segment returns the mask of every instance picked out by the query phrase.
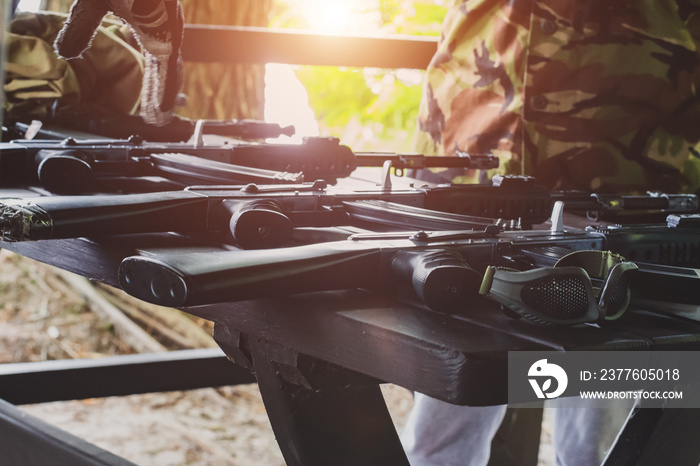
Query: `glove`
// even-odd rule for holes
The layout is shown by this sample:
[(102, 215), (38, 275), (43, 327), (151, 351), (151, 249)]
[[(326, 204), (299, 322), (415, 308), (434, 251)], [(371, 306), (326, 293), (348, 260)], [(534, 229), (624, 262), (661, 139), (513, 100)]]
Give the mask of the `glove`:
[(146, 122), (158, 126), (166, 125), (172, 118), (175, 111), (177, 96), (182, 84), (183, 66), (181, 51), (184, 18), (179, 0), (76, 0), (71, 8), (69, 17), (58, 35), (54, 45), (57, 53), (64, 58), (78, 58), (89, 45), (103, 17), (110, 11), (127, 23), (133, 32), (145, 56), (145, 72), (141, 94), (141, 115)]

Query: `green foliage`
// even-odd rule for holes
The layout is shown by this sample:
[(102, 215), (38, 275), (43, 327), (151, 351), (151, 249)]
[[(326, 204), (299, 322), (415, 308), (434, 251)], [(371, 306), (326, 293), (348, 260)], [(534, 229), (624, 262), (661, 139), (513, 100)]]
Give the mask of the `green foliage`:
[[(322, 135), (338, 136), (355, 150), (378, 150), (407, 151), (411, 149), (412, 134), (415, 130), (418, 108), (420, 101), (423, 72), (415, 70), (365, 69), (305, 66), (297, 68), (296, 75), (305, 87), (309, 95), (309, 103), (316, 115)], [(374, 32), (367, 32), (364, 27), (361, 34), (391, 34), (438, 35), (446, 9), (442, 2), (430, 0), (367, 0), (362, 3), (363, 9), (359, 23), (363, 25), (374, 24)], [(303, 28), (308, 27), (295, 0), (277, 3), (273, 27), (286, 27)]]
[(441, 24), (447, 9), (442, 2), (429, 1), (423, 0), (395, 0), (391, 1), (380, 1), (379, 11), (380, 11), (384, 30), (399, 34), (424, 35), (438, 35), (439, 33)]
[[(322, 67), (301, 67), (297, 72), (297, 76), (305, 86), (309, 94), (309, 104), (315, 112), (323, 134), (340, 136), (344, 143), (349, 145), (356, 150), (379, 150), (408, 151), (416, 123), (418, 106), (420, 101), (422, 72), (414, 70), (389, 70)], [(409, 80), (400, 78), (407, 74), (413, 79)]]
[(366, 81), (361, 69), (329, 67), (314, 67), (306, 66), (298, 69), (296, 75), (305, 86), (309, 94), (309, 103), (315, 111), (317, 118), (329, 127), (336, 127), (344, 125), (348, 120), (350, 116), (362, 113), (376, 98), (366, 85)]

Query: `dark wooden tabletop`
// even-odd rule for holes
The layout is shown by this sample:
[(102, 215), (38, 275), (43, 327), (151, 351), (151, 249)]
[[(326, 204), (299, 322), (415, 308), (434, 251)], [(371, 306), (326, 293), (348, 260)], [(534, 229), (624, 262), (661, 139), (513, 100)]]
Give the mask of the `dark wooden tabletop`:
[[(362, 290), (347, 290), (300, 294), (286, 297), (188, 308), (187, 312), (209, 319), (221, 325), (319, 359), (456, 404), (483, 405), (505, 403), (507, 396), (507, 357), (509, 351), (538, 350), (604, 350), (700, 349), (700, 323), (641, 312), (630, 312), (621, 319), (602, 328), (586, 325), (570, 328), (540, 326), (505, 316), (495, 304), (482, 299), (465, 305), (457, 316), (438, 313), (416, 304), (397, 301), (395, 297)], [(117, 270), (122, 258), (139, 253), (218, 250), (216, 246), (195, 242), (173, 234), (150, 234), (106, 238), (98, 240), (78, 239), (1, 244), (3, 248), (113, 286), (117, 286)]]

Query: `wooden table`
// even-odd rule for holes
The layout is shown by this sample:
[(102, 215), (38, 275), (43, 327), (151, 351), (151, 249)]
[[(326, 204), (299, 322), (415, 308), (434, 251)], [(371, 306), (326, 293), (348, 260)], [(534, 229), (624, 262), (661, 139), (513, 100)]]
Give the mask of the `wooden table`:
[[(184, 311), (215, 322), (214, 338), (231, 360), (254, 371), (276, 437), (288, 465), (360, 464), (367, 465), (408, 464), (379, 389), (379, 382), (390, 382), (450, 403), (481, 406), (507, 402), (507, 356), (509, 351), (546, 350), (694, 350), (700, 348), (700, 323), (641, 313), (630, 315), (608, 327), (551, 328), (507, 318), (493, 303), (481, 299), (466, 305), (461, 315), (444, 315), (415, 304), (397, 301), (394, 297), (360, 290), (344, 290), (188, 308)], [(82, 239), (42, 241), (30, 243), (3, 243), (3, 248), (116, 287), (118, 265), (124, 257), (146, 251), (189, 251), (216, 250), (216, 246), (195, 243), (173, 234), (147, 234), (95, 240)], [(626, 462), (609, 464), (638, 464), (626, 453)]]

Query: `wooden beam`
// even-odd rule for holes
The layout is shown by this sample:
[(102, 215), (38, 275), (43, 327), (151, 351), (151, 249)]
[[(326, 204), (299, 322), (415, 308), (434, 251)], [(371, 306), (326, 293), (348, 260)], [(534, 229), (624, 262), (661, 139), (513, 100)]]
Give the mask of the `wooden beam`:
[(0, 399), (0, 450), (2, 454), (2, 464), (15, 465), (37, 465), (44, 464), (80, 466), (137, 466), (132, 463), (70, 434), (24, 412)]
[(249, 27), (232, 27), (186, 24), (183, 46), (184, 61), (195, 62), (247, 63), (275, 63), (359, 67), (402, 68), (425, 69), (437, 49), (437, 37), (413, 36), (399, 36), (369, 37), (325, 35), (289, 30)]
[(0, 398), (16, 405), (79, 399), (204, 388), (231, 385), (255, 383), (256, 379), (248, 370), (231, 363), (218, 348), (186, 350), (145, 354), (124, 355), (93, 359), (53, 360), (36, 362), (0, 364)]

